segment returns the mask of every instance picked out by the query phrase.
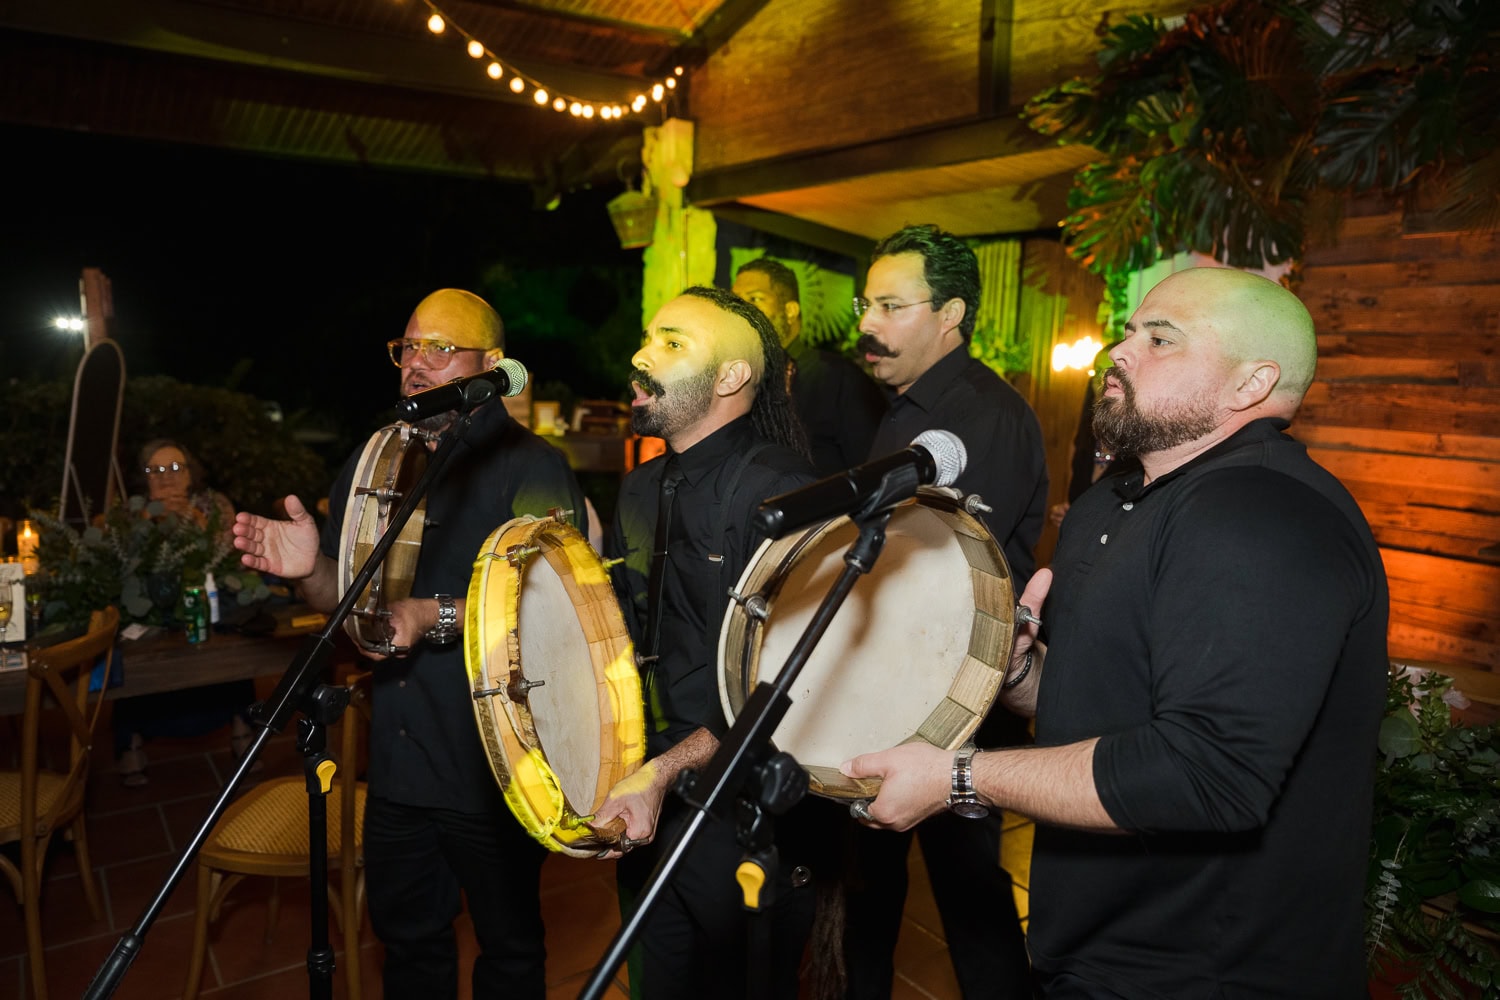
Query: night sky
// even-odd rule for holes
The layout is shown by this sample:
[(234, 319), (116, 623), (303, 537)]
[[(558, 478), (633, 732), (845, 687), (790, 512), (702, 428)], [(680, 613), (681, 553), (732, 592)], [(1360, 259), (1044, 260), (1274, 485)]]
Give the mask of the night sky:
[(384, 354), (384, 341), (400, 335), (413, 305), (430, 290), (450, 285), (478, 291), (499, 307), (507, 322), (508, 352), (532, 369), (534, 384), (559, 379), (581, 396), (620, 396), (625, 363), (639, 336), (640, 251), (620, 251), (603, 205), (616, 191), (581, 191), (566, 195), (554, 211), (536, 209), (527, 186), (348, 166), (321, 165), (211, 149), (50, 130), (0, 126), (10, 194), (0, 218), (0, 382), (71, 375), (81, 337), (51, 328), (54, 316), (78, 313), (78, 280), (83, 267), (100, 267), (113, 283), (114, 329), (131, 375), (159, 374), (208, 385), (229, 386), (278, 403), (287, 414), (357, 432), (393, 401), (398, 375)]

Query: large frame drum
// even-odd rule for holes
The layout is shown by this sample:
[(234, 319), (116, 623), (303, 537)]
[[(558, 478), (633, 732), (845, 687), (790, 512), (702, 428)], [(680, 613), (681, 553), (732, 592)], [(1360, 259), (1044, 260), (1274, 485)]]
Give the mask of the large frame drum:
[[(773, 736), (778, 749), (791, 753), (809, 774), (811, 791), (835, 799), (871, 798), (878, 792), (879, 780), (845, 778), (837, 765), (855, 756), (918, 740), (953, 750), (970, 738), (997, 697), (1012, 649), (1015, 611), (1013, 578), (1001, 552), (988, 530), (947, 494), (924, 489), (893, 512), (882, 552), (871, 573), (860, 577), (789, 691), (793, 704)], [(851, 519), (843, 517), (762, 544), (741, 578), (721, 630), (719, 653), (721, 703), (732, 722), (758, 682), (773, 681), (843, 567), (843, 555), (859, 535)]]
[[(392, 515), (426, 469), (428, 458), (425, 433), (400, 422), (383, 428), (370, 437), (357, 463), (346, 504), (338, 560), (338, 593), (345, 593), (375, 545), (386, 531)], [(363, 651), (386, 654), (400, 651), (391, 646), (388, 604), (410, 596), (420, 550), (425, 518), (425, 498), (404, 526), (381, 565), (345, 621), (345, 630)]]
[(633, 647), (603, 563), (586, 540), (560, 514), (544, 519), (521, 516), (491, 533), (477, 559), (468, 594), (464, 642), (475, 717), (491, 767), (509, 806), (526, 830), (551, 850), (579, 857), (593, 857), (622, 846), (623, 820), (598, 829), (588, 822), (614, 785), (638, 769), (645, 750), (644, 707)]

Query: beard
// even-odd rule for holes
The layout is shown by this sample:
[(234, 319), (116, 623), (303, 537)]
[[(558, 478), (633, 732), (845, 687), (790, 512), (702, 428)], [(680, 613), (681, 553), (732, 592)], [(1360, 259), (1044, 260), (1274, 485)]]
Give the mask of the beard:
[(707, 413), (713, 398), (713, 388), (718, 366), (714, 364), (698, 374), (682, 378), (670, 386), (666, 386), (644, 371), (634, 370), (630, 378), (653, 398), (652, 403), (632, 408), (632, 429), (639, 435), (666, 438), (691, 425)]
[(1122, 395), (1118, 397), (1101, 396), (1094, 404), (1092, 424), (1095, 438), (1117, 454), (1138, 456), (1165, 451), (1205, 436), (1218, 425), (1217, 412), (1210, 400), (1201, 395), (1166, 404), (1154, 412), (1145, 412), (1138, 406), (1134, 387), (1127, 374), (1113, 368), (1109, 374), (1121, 386)]

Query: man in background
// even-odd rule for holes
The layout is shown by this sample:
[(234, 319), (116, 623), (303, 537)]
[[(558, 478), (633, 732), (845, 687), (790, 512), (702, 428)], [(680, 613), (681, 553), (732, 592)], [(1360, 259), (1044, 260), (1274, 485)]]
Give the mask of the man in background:
[(764, 256), (746, 263), (738, 270), (731, 290), (763, 312), (770, 320), (791, 363), (791, 390), (793, 402), (808, 440), (814, 467), (819, 476), (828, 476), (865, 462), (868, 457), (879, 421), (886, 411), (887, 403), (880, 389), (855, 363), (837, 353), (812, 347), (802, 336), (802, 316), (798, 278), (788, 266)]
[[(562, 454), (511, 418), (500, 399), (482, 403), (426, 500), (426, 524), (409, 598), (389, 605), (392, 655), (365, 654), (382, 661), (375, 671), (367, 804), (364, 825), (368, 904), (373, 929), (385, 946), (384, 991), (388, 997), (455, 997), (458, 992), (458, 958), (453, 923), (466, 902), (480, 948), (473, 965), (473, 997), (543, 998), (546, 994), (539, 877), (545, 851), (506, 809), (473, 719), (461, 640), (467, 594), (475, 556), (492, 530), (522, 513), (545, 517), (554, 507), (572, 511), (574, 526), (583, 529), (584, 497)], [(504, 357), (501, 317), (482, 299), (466, 291), (444, 288), (419, 303), (401, 337), (387, 344), (404, 397), (493, 367)], [(360, 452), (353, 454), (330, 492), (329, 519), (321, 533), (298, 497), (286, 497), (287, 522), (239, 512), (234, 530), (245, 566), (297, 581), (304, 599), (320, 611), (330, 611), (340, 600), (338, 556), (343, 522)], [(445, 430), (459, 414), (445, 413), (421, 421), (431, 431)]]
[[(968, 353), (981, 292), (977, 256), (960, 239), (933, 226), (909, 226), (882, 240), (875, 248), (863, 295), (854, 302), (861, 333), (859, 345), (875, 376), (892, 391), (892, 404), (875, 437), (870, 458), (904, 449), (921, 432), (936, 428), (954, 433), (966, 444), (967, 464), (954, 486), (965, 494), (978, 494), (991, 509), (981, 516), (1005, 555), (1018, 591), (1035, 570), (1033, 550), (1043, 524), (1048, 481), (1040, 425), (1029, 405), (1010, 385)], [(1030, 969), (1008, 874), (999, 864), (1000, 814), (970, 819), (949, 812), (924, 823), (917, 831), (958, 980), (966, 998), (1026, 996)], [(910, 834), (862, 830), (858, 840), (860, 883), (849, 893), (846, 941), (851, 997), (861, 1000), (890, 996), (894, 972), (892, 961), (906, 894)], [(998, 705), (975, 736), (981, 746), (1013, 745), (1028, 740), (1025, 721)]]

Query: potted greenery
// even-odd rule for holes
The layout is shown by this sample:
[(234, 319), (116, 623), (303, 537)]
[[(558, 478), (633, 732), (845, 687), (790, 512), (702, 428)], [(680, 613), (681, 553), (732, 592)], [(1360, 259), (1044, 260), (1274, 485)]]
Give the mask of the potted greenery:
[(1402, 669), (1391, 674), (1386, 716), (1380, 730), (1370, 877), (1367, 893), (1367, 934), (1373, 978), (1395, 982), (1402, 997), (1494, 995), (1500, 990), (1500, 725), (1466, 726), (1453, 722), (1451, 680), (1436, 674), (1416, 676)]
[(90, 611), (114, 604), (121, 610), (121, 621), (163, 626), (175, 620), (177, 605), (184, 586), (201, 585), (207, 573), (213, 572), (223, 595), (236, 595), (242, 603), (269, 596), (258, 574), (241, 568), (238, 552), (231, 547), (215, 510), (204, 525), (165, 511), (162, 505), (134, 495), (81, 530), (39, 510), (31, 512), (41, 531), (37, 554), (40, 567), (35, 580), (42, 593), (47, 627), (71, 628), (87, 623)]

